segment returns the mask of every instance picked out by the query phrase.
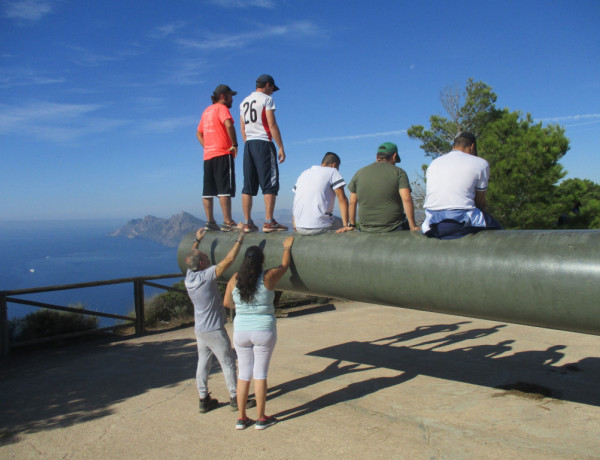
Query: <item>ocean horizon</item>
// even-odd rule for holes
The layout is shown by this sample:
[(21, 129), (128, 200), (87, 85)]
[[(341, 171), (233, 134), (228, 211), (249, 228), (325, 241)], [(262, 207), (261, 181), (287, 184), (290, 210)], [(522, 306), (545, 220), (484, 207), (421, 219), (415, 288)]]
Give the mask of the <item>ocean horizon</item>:
[[(180, 273), (177, 261), (177, 248), (168, 247), (146, 239), (136, 238), (110, 237), (111, 233), (126, 223), (123, 219), (101, 219), (97, 220), (0, 221), (0, 290), (15, 290), (141, 276)], [(134, 310), (133, 283), (26, 295), (19, 298), (63, 306), (78, 304), (83, 304), (86, 309), (122, 315), (126, 315)], [(8, 319), (21, 318), (38, 308), (8, 302)], [(166, 291), (145, 286), (144, 293), (146, 298)], [(180, 279), (174, 278), (158, 281), (158, 283), (170, 286)], [(115, 321), (108, 319), (100, 319), (101, 326), (111, 326)]]

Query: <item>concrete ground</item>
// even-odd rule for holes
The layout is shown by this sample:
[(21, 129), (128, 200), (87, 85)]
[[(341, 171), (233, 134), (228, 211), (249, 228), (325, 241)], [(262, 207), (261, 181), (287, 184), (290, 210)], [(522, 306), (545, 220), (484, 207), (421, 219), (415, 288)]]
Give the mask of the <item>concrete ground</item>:
[[(98, 340), (18, 354), (0, 367), (0, 458), (4, 459), (253, 458), (300, 459), (308, 458), (497, 459), (600, 458), (600, 337), (367, 304), (337, 302), (307, 314), (278, 319), (279, 339), (270, 368), (267, 412), (279, 418), (280, 423), (264, 431), (234, 429), (236, 415), (225, 404), (210, 413), (199, 415), (194, 376), (196, 353), (193, 329), (189, 327), (127, 340)], [(210, 381), (212, 395), (222, 401), (229, 400), (221, 372), (216, 366)]]

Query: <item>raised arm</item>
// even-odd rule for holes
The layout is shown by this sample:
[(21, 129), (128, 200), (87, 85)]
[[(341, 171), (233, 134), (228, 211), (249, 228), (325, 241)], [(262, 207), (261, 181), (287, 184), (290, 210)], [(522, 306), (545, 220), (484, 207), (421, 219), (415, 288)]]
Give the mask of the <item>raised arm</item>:
[(233, 301), (232, 292), (236, 285), (237, 279), (237, 273), (235, 273), (230, 279), (227, 285), (223, 300), (224, 307), (231, 309), (235, 309), (235, 302)]
[(282, 260), (281, 264), (277, 267), (267, 270), (264, 274), (263, 282), (265, 287), (269, 290), (274, 290), (276, 284), (281, 278), (285, 273), (289, 267), (290, 263), (291, 255), (291, 250), (294, 239), (294, 236), (289, 236), (284, 240), (283, 245), (283, 251)]
[(233, 246), (223, 260), (218, 263), (216, 267), (216, 274), (217, 278), (221, 276), (233, 263), (235, 259), (239, 253), (241, 247), (245, 236), (243, 229), (239, 228), (238, 231), (238, 236)]

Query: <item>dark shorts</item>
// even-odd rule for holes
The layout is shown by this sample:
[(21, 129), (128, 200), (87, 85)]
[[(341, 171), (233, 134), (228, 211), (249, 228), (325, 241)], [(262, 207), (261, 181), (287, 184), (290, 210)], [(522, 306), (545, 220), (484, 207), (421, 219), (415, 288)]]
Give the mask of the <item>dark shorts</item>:
[(270, 194), (277, 195), (279, 188), (279, 176), (276, 147), (272, 142), (261, 140), (250, 140), (245, 142), (243, 167), (244, 173), (244, 186), (242, 192), (244, 194), (255, 196), (257, 195), (259, 186), (264, 194)]
[(204, 174), (203, 197), (228, 196), (235, 197), (236, 186), (235, 179), (235, 174), (234, 159), (232, 154), (228, 154), (212, 158), (204, 161)]

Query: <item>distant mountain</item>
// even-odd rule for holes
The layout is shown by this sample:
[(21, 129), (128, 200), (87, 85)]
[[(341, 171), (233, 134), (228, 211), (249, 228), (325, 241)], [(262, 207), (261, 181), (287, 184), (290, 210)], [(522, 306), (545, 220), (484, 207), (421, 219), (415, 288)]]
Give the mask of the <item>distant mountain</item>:
[(169, 219), (160, 218), (149, 215), (141, 219), (133, 219), (123, 226), (111, 233), (110, 236), (119, 237), (148, 239), (159, 243), (169, 247), (177, 247), (183, 236), (205, 225), (204, 221), (195, 217), (188, 213), (182, 212), (173, 216)]

